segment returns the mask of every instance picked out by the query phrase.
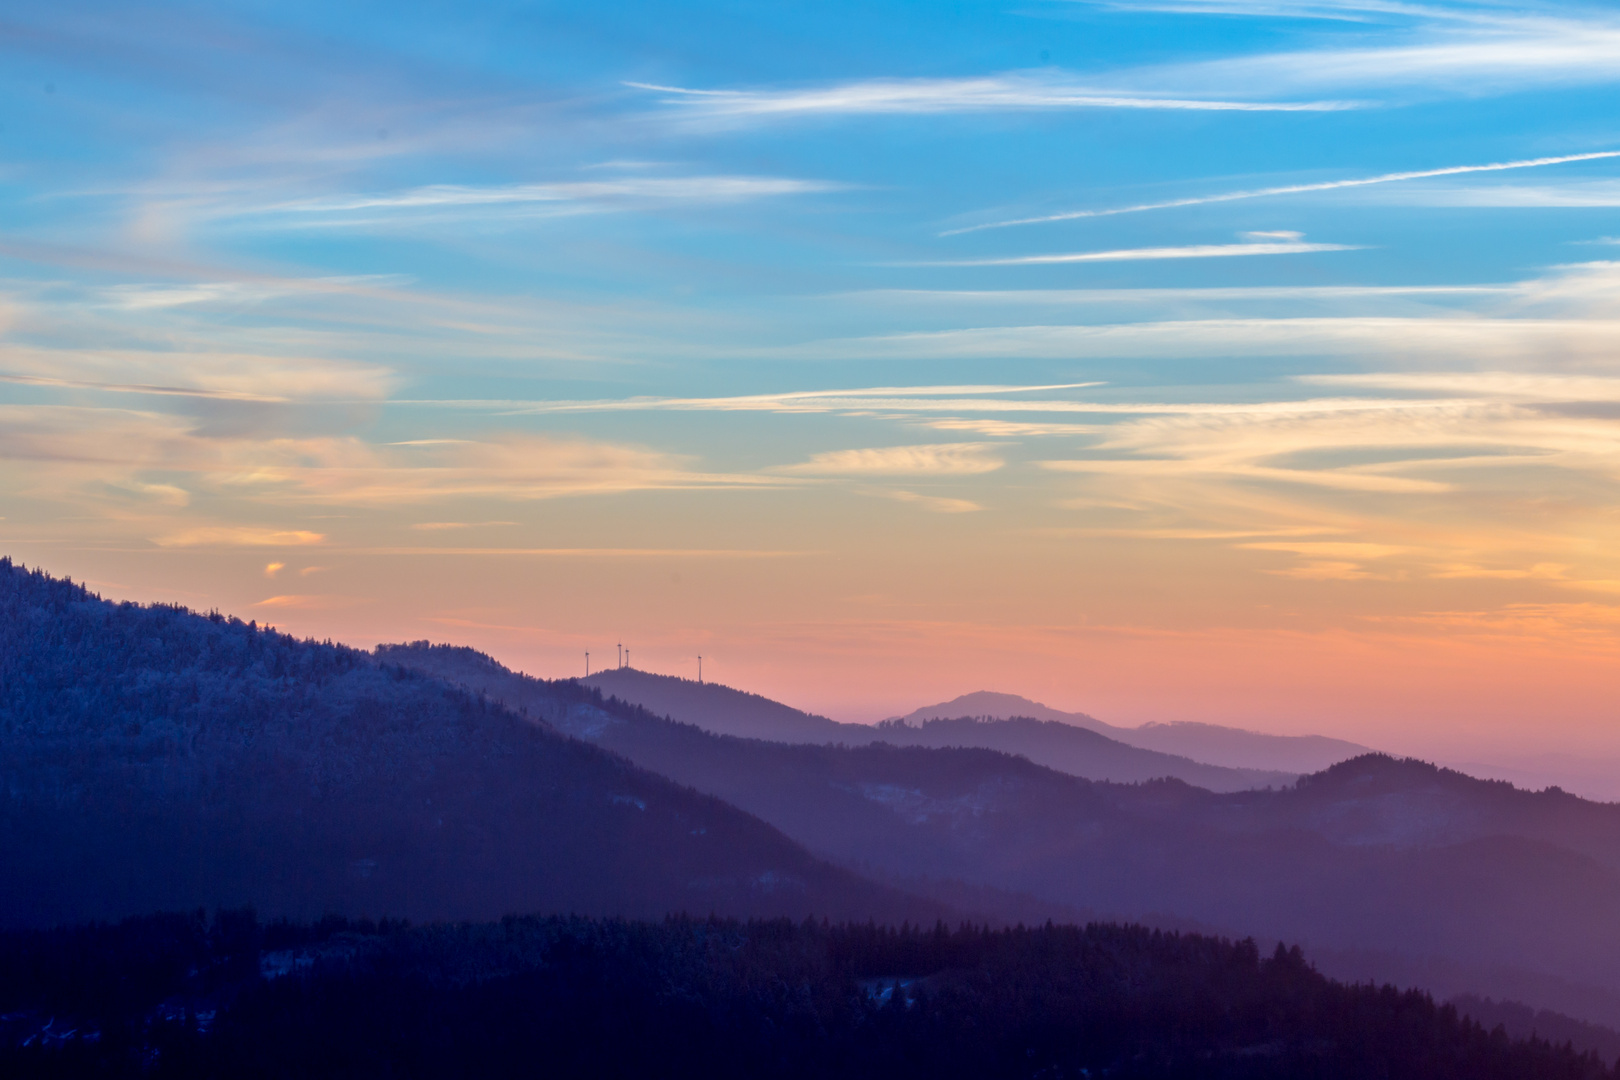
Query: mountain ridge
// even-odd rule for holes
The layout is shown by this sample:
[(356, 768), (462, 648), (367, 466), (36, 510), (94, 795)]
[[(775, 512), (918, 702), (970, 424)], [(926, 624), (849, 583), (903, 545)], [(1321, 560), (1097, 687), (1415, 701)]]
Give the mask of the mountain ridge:
[[(512, 911), (553, 911), (652, 916), (685, 909), (765, 915), (935, 918), (951, 910), (830, 865), (754, 816), (438, 679), (345, 646), (296, 639), (237, 619), (166, 605), (118, 604), (0, 557), (0, 866), (0, 925), (34, 925), (180, 908), (253, 906), (269, 914), (314, 918), (329, 911), (425, 918), (494, 918)], [(592, 708), (590, 689), (571, 687), (575, 706)]]
[[(851, 867), (900, 880), (930, 874), (1022, 893), (1108, 918), (1183, 921), (1233, 934), (1296, 940), (1357, 978), (1426, 970), (1443, 960), (1450, 989), (1527, 1002), (1610, 1027), (1620, 1023), (1620, 944), (1610, 914), (1620, 908), (1620, 806), (1594, 803), (1557, 791), (1529, 792), (1411, 759), (1367, 754), (1280, 789), (1213, 793), (1170, 778), (1126, 785), (1087, 781), (1005, 753), (979, 748), (781, 743), (719, 735), (608, 699), (597, 716), (559, 716), (556, 721), (665, 775), (750, 810), (817, 852)], [(488, 693), (546, 695), (551, 685), (481, 666)]]
[(936, 705), (926, 706), (890, 720), (916, 724), (931, 720), (979, 717), (1004, 720), (1019, 717), (1067, 724), (1091, 730), (1133, 747), (1181, 756), (1222, 767), (1263, 769), (1300, 774), (1316, 772), (1335, 763), (1373, 751), (1368, 746), (1321, 735), (1282, 736), (1193, 721), (1151, 722), (1134, 728), (1110, 724), (1084, 713), (1061, 711), (1019, 695), (988, 691), (976, 691)]
[(983, 723), (960, 717), (908, 724), (889, 721), (874, 725), (843, 723), (801, 711), (768, 698), (715, 683), (705, 683), (626, 668), (614, 668), (580, 681), (624, 700), (717, 734), (790, 742), (862, 745), (883, 741), (898, 745), (978, 747), (1019, 754), (1039, 763), (1083, 778), (1127, 782), (1170, 776), (1213, 790), (1226, 791), (1291, 783), (1297, 774), (1270, 770), (1240, 769), (1212, 765), (1181, 756), (1126, 745), (1104, 734), (1078, 726), (1020, 717)]

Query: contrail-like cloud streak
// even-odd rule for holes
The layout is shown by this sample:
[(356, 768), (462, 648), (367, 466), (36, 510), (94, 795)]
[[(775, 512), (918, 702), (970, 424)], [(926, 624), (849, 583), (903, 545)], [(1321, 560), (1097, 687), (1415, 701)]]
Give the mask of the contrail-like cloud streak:
[(1462, 174), (1514, 170), (1620, 157), (1620, 151), (1604, 151), (1571, 155), (1383, 174), (1377, 176), (1247, 190), (1121, 207), (1082, 210), (968, 226), (941, 232), (941, 237), (990, 229), (1110, 216), (1156, 210), (1234, 201), (1280, 195), (1330, 190)]
[(976, 267), (1065, 264), (1076, 263), (1253, 256), (1360, 250), (1360, 246), (1324, 243), (1283, 242), (1279, 243), (1253, 243), (1145, 248), (932, 262), (917, 265), (949, 267)]
[(707, 90), (627, 81), (625, 86), (667, 95), (660, 102), (713, 118), (753, 118), (828, 115), (934, 114), (1012, 110), (1079, 109), (1128, 109), (1259, 112), (1325, 112), (1359, 108), (1361, 103), (1346, 101), (1249, 101), (1194, 99), (1125, 94), (1083, 87), (1040, 73), (952, 79), (901, 79), (871, 80), (804, 89), (776, 91)]

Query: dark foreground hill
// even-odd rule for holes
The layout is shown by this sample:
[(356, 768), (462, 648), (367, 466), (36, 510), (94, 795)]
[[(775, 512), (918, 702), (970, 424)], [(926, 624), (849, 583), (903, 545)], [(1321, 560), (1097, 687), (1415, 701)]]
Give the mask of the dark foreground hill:
[(1088, 779), (1128, 783), (1170, 776), (1212, 791), (1234, 791), (1291, 784), (1297, 776), (1295, 772), (1213, 765), (1186, 756), (1137, 747), (1086, 726), (1021, 715), (987, 718), (960, 712), (913, 722), (891, 721), (876, 725), (842, 723), (726, 686), (616, 667), (581, 681), (608, 695), (717, 734), (792, 743), (863, 745), (879, 742), (901, 745), (975, 747), (1022, 755), (1041, 765)]
[(1093, 783), (991, 750), (892, 746), (793, 745), (719, 736), (612, 701), (579, 701), (577, 684), (529, 680), (468, 649), (386, 649), (391, 661), (416, 664), (522, 706), (560, 727), (760, 816), (819, 854), (889, 880), (944, 877), (1021, 893), (1077, 911), (1300, 941), (1334, 971), (1522, 1001), (1613, 1026), (1620, 1019), (1620, 806), (1592, 803), (1558, 791), (1528, 792), (1417, 762), (1372, 755), (1345, 762), (1286, 789), (1217, 794), (1169, 780), (1137, 785)]
[(492, 918), (510, 912), (550, 911), (655, 916), (673, 911), (932, 919), (943, 910), (829, 866), (757, 818), (634, 766), (609, 752), (526, 721), (476, 695), (344, 646), (304, 641), (215, 614), (104, 602), (80, 587), (0, 561), (0, 925), (31, 925), (164, 909), (251, 904), (268, 913), (307, 917), (329, 912), (432, 918)]
[(13, 1077), (416, 1077), (833, 1078), (860, 1080), (1128, 1077), (1278, 1080), (1598, 1080), (1612, 1075), (1595, 1056), (1481, 1027), (1419, 993), (1333, 983), (1308, 967), (1297, 948), (1263, 956), (1254, 944), (1113, 925), (895, 930), (871, 924), (667, 920), (649, 924), (546, 917), (419, 927), (346, 923), (259, 926), (249, 914), (225, 914), (210, 927), (197, 917), (157, 916), (106, 926), (0, 936), (0, 1073)]

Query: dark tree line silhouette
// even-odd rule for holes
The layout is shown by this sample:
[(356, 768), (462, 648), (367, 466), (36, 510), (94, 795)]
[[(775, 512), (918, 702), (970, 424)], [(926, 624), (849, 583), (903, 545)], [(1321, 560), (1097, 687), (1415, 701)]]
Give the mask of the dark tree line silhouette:
[(141, 917), (122, 923), (0, 934), (0, 1074), (12, 1077), (489, 1077), (493, 1076), (967, 1078), (1151, 1077), (1436, 1080), (1593, 1080), (1611, 1075), (1597, 1057), (1484, 1028), (1420, 993), (1334, 983), (1309, 968), (1296, 947), (1262, 957), (1255, 944), (1109, 924), (991, 929), (671, 918), (659, 923), (553, 917), (419, 926), (329, 918), (314, 924), (258, 923), (250, 911)]

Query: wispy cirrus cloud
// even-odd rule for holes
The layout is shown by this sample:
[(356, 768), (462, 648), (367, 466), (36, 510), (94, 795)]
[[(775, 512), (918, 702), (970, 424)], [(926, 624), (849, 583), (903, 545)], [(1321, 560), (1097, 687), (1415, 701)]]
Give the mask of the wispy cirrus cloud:
[(1620, 206), (1620, 180), (1598, 179), (1539, 185), (1498, 183), (1464, 185), (1418, 186), (1379, 193), (1378, 202), (1383, 205), (1426, 206), (1457, 208), (1602, 208)]
[(1023, 305), (1116, 304), (1147, 304), (1183, 301), (1219, 302), (1230, 301), (1333, 301), (1378, 299), (1487, 297), (1519, 294), (1528, 291), (1523, 284), (1479, 285), (1434, 285), (1314, 285), (1039, 289), (874, 289), (842, 295), (846, 299), (882, 303), (953, 306), (965, 303)]
[(644, 397), (571, 401), (478, 401), (442, 402), (466, 407), (490, 409), (515, 415), (580, 412), (656, 411), (821, 413), (836, 411), (920, 407), (927, 411), (949, 411), (963, 395), (1000, 401), (1002, 395), (1058, 392), (1103, 385), (1095, 380), (1075, 383), (1022, 385), (988, 384), (896, 386), (696, 397)]
[(1182, 14), (1330, 20), (1334, 21), (1399, 23), (1424, 22), (1491, 23), (1503, 17), (1503, 6), (1487, 0), (1482, 3), (1459, 3), (1449, 0), (1433, 3), (1411, 3), (1400, 0), (1084, 0), (1093, 6), (1128, 12), (1161, 12)]
[(1610, 355), (1620, 335), (1620, 320), (1608, 318), (1498, 318), (1448, 313), (1429, 317), (1369, 316), (1191, 319), (1084, 325), (1060, 324), (993, 326), (903, 333), (829, 341), (780, 349), (781, 354), (874, 358), (1011, 357), (1053, 359), (1261, 355), (1365, 356), (1373, 353), (1448, 362), (1469, 354), (1479, 363), (1504, 363), (1525, 360), (1553, 349), (1566, 360), (1598, 360)]
[(1249, 242), (1230, 244), (1187, 245), (1081, 252), (937, 261), (910, 265), (949, 267), (976, 267), (1058, 265), (1082, 263), (1244, 257), (1298, 254), (1321, 252), (1362, 250), (1361, 246), (1329, 243), (1308, 243), (1298, 239), (1292, 240)]
[(424, 440), (381, 446), (350, 437), (278, 441), (244, 445), (232, 455), (253, 460), (252, 471), (222, 472), (214, 481), (265, 501), (375, 507), (453, 502), (479, 498), (518, 501), (656, 490), (702, 490), (780, 486), (793, 481), (744, 473), (714, 473), (693, 469), (684, 457), (628, 444), (581, 438), (511, 433), (474, 440)]
[(984, 508), (979, 504), (970, 500), (919, 493), (906, 490), (896, 490), (881, 493), (886, 497), (899, 501), (915, 505), (924, 510), (935, 513), (954, 514), (981, 512)]
[(1620, 75), (1620, 21), (1605, 6), (1572, 4), (1531, 6), (1432, 4), (1409, 7), (1377, 33), (1358, 30), (1339, 44), (1329, 35), (1320, 47), (1145, 68), (1117, 80), (1124, 85), (1243, 88), (1247, 94), (1265, 96), (1342, 91), (1389, 96), (1483, 96), (1539, 88), (1612, 84)]
[(167, 349), (54, 347), (10, 344), (4, 350), (0, 382), (110, 393), (268, 403), (338, 399), (375, 401), (385, 398), (397, 380), (394, 372), (378, 364), (304, 356), (231, 351), (197, 342), (193, 348), (180, 347)]
[(980, 443), (948, 443), (828, 451), (815, 454), (807, 462), (779, 467), (774, 471), (815, 476), (977, 475), (1001, 469), (1005, 463), (998, 453), (996, 444)]
[(252, 605), (261, 608), (285, 609), (305, 611), (326, 611), (350, 608), (376, 602), (374, 598), (359, 597), (333, 594), (289, 594), (269, 597)]
[(1350, 101), (1279, 101), (1211, 99), (1148, 93), (1122, 93), (1080, 84), (1067, 74), (1038, 71), (975, 77), (928, 79), (872, 79), (790, 89), (725, 90), (699, 89), (631, 82), (628, 86), (665, 95), (659, 102), (695, 119), (738, 122), (821, 116), (904, 115), (1013, 111), (1094, 109), (1175, 110), (1258, 112), (1333, 112), (1358, 107)]
[(697, 559), (758, 559), (769, 560), (801, 557), (818, 553), (810, 550), (778, 549), (687, 548), (625, 548), (591, 547), (558, 548), (436, 547), (355, 547), (342, 550), (357, 555), (516, 557), (579, 559), (598, 558), (615, 560), (688, 558)]
[(405, 214), (454, 211), (529, 210), (539, 206), (572, 213), (600, 212), (658, 203), (721, 203), (848, 190), (850, 185), (827, 181), (741, 175), (706, 175), (698, 176), (632, 176), (605, 180), (477, 186), (440, 184), (389, 192), (333, 195), (241, 208), (232, 212), (282, 220), (313, 219), (360, 212)]
[(1082, 209), (968, 225), (943, 231), (938, 235), (947, 236), (992, 229), (1130, 214), (1159, 210), (1405, 182), (1474, 173), (1486, 173), (1545, 167), (1580, 162), (1620, 158), (1620, 151), (1595, 151), (1587, 153), (1386, 173), (1370, 176), (1248, 189), (1105, 208)]
[(1297, 375), (1294, 380), (1309, 385), (1443, 395), (1449, 397), (1514, 401), (1531, 404), (1587, 402), (1620, 402), (1620, 376), (1504, 371), (1458, 372), (1379, 372)]
[(153, 538), (153, 543), (161, 547), (297, 547), (323, 544), (327, 538), (325, 534), (306, 530), (242, 526), (205, 526), (185, 529)]

